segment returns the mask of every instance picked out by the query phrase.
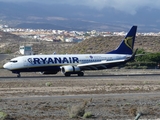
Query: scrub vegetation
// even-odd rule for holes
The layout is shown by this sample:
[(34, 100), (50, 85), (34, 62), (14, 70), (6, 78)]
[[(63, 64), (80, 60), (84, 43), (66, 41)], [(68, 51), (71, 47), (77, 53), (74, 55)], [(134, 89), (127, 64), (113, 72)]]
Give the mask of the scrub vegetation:
[(128, 64), (124, 67), (126, 68), (139, 69), (159, 69), (160, 67), (160, 52), (150, 53), (152, 52), (147, 52), (143, 49), (139, 49), (137, 52), (135, 59), (135, 61), (133, 62), (126, 63)]

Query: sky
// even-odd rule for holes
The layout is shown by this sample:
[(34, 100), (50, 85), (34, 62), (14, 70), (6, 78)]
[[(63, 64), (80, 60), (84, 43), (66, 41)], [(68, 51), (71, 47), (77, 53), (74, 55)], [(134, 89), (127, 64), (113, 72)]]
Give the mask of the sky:
[(160, 9), (160, 0), (43, 0), (45, 1), (37, 0), (0, 0), (0, 1), (7, 2), (33, 2), (51, 4), (59, 3), (75, 5), (84, 5), (100, 10), (104, 8), (105, 7), (111, 7), (117, 10), (119, 10), (125, 12), (129, 14), (134, 14), (132, 15), (136, 14), (137, 10), (144, 7), (148, 7), (150, 9)]

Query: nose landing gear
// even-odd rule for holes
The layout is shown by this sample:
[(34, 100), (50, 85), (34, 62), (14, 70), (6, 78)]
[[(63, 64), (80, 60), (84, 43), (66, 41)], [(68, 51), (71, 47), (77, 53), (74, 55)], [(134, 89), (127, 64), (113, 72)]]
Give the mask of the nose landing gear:
[(19, 74), (18, 72), (17, 77), (20, 78), (21, 76), (20, 72)]
[(21, 76), (20, 72), (11, 71), (13, 72), (11, 73), (17, 74), (17, 78), (20, 78)]

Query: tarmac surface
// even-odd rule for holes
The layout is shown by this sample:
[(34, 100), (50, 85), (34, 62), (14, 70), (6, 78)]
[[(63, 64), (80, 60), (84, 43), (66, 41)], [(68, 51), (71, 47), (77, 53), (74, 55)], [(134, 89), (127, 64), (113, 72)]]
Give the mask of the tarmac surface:
[(0, 54), (0, 61), (1, 61), (7, 58), (8, 55), (6, 54)]
[[(69, 110), (74, 111), (72, 106), (79, 106), (79, 110), (85, 103), (85, 112), (91, 112), (93, 116), (89, 118), (90, 120), (95, 119), (101, 120), (112, 119), (134, 119), (137, 113), (141, 112), (145, 114), (140, 118), (145, 119), (160, 119), (160, 69), (145, 70), (113, 69), (101, 71), (97, 71), (85, 72), (85, 77), (70, 76), (72, 77), (66, 77), (59, 73), (56, 75), (42, 75), (38, 73), (21, 73), (22, 78), (17, 78), (15, 73), (14, 75), (9, 71), (0, 68), (0, 107), (1, 111), (5, 112), (12, 118), (18, 120), (41, 120), (39, 119), (48, 120), (59, 119), (63, 120), (70, 119), (70, 114)], [(80, 115), (79, 117), (74, 119), (82, 119)]]

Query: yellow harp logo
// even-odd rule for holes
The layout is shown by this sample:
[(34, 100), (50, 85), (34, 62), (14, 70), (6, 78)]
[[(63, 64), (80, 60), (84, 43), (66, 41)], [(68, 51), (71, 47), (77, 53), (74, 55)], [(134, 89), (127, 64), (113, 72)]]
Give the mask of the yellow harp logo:
[(133, 47), (132, 42), (133, 44), (132, 40), (133, 42), (133, 37), (128, 37), (125, 39), (125, 43), (132, 51), (132, 45)]

